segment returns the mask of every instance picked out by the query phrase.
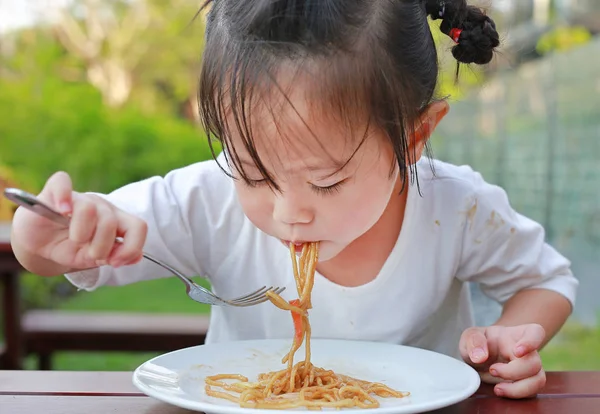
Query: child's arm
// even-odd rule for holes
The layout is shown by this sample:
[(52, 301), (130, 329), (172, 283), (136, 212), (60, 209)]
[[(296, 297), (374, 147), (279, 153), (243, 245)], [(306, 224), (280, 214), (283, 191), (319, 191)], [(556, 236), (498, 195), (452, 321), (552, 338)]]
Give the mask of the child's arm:
[(463, 359), (477, 369), (485, 382), (498, 383), (495, 387), (495, 394), (513, 398), (522, 398), (534, 395), (545, 385), (545, 375), (538, 351), (559, 331), (571, 313), (574, 304), (578, 282), (570, 270), (570, 262), (545, 241), (545, 232), (541, 225), (513, 210), (504, 191), (498, 187), (485, 183), (477, 173), (471, 177), (472, 192), (466, 201), (460, 263), (455, 276), (462, 280), (478, 283), (483, 293), (503, 304), (502, 315), (493, 326), (468, 328), (462, 335), (459, 346)]
[(512, 208), (504, 190), (496, 186), (488, 184), (477, 175), (473, 180), (474, 188), (464, 207), (465, 215), (463, 230), (460, 264), (457, 268), (456, 277), (461, 280), (479, 283), (482, 292), (503, 305), (503, 312), (497, 323), (505, 326), (526, 323), (538, 323), (546, 329), (549, 339), (558, 331), (572, 310), (575, 302), (576, 293), (579, 283), (572, 273), (570, 261), (546, 242), (544, 228), (538, 223), (518, 213)]
[(539, 324), (544, 328), (545, 336), (540, 348), (546, 345), (550, 340), (561, 328), (572, 312), (572, 307), (570, 302), (562, 295), (553, 291), (542, 289), (526, 289), (518, 292), (505, 303), (502, 311), (502, 315), (495, 324), (501, 326), (514, 326), (526, 324)]
[[(235, 191), (231, 179), (225, 175), (213, 160), (196, 164), (170, 172), (164, 177), (155, 176), (120, 188), (108, 194), (78, 194), (80, 198), (87, 200), (88, 209), (81, 207), (79, 216), (73, 215), (71, 226), (66, 228), (25, 210), (18, 214), (29, 213), (27, 226), (19, 225), (12, 227), (16, 233), (11, 239), (17, 256), (23, 265), (34, 273), (51, 276), (66, 273), (67, 279), (80, 289), (93, 290), (102, 285), (122, 285), (148, 279), (172, 276), (160, 267), (149, 261), (140, 259), (141, 249), (166, 262), (190, 276), (210, 277), (231, 252), (232, 243), (239, 239), (240, 229), (245, 223), (243, 214), (235, 201)], [(110, 214), (96, 214), (91, 218), (87, 211), (99, 212), (102, 208), (105, 213), (109, 210), (118, 210), (129, 221), (117, 219), (118, 225), (116, 234), (122, 233), (125, 243), (115, 245), (115, 231), (110, 227), (116, 222)], [(90, 251), (100, 245), (111, 260), (108, 266), (104, 260), (91, 257), (80, 248), (82, 237), (87, 237)], [(59, 186), (64, 190), (61, 199), (68, 198), (73, 194), (69, 180), (68, 185)], [(131, 226), (126, 223), (133, 222), (144, 224), (144, 231), (133, 231)], [(116, 251), (121, 252), (128, 247), (127, 251), (133, 250), (134, 256), (115, 257)], [(70, 249), (55, 247), (52, 238), (59, 239)], [(52, 198), (56, 208), (63, 203)], [(86, 233), (75, 237), (72, 233), (82, 233), (82, 227)], [(28, 243), (29, 248), (22, 248), (23, 240)]]
[[(211, 278), (220, 264), (231, 254), (231, 247), (239, 237), (244, 215), (235, 202), (235, 190), (231, 178), (225, 175), (214, 161), (208, 161), (195, 164), (169, 172), (165, 177), (154, 177), (130, 184), (102, 197), (106, 198), (118, 208), (146, 221), (148, 229), (144, 251), (169, 264), (183, 273), (192, 277), (197, 276)], [(93, 290), (102, 285), (121, 285), (146, 280), (173, 276), (149, 260), (142, 260), (133, 266), (117, 267), (105, 266), (95, 269), (67, 274), (67, 279), (80, 289)]]

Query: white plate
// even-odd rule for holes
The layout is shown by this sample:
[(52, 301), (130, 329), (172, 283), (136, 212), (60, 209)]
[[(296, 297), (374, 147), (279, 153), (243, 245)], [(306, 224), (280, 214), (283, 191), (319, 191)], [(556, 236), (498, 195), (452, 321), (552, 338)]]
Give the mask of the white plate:
[[(400, 391), (409, 391), (411, 395), (405, 398), (380, 398), (381, 407), (366, 410), (370, 413), (417, 413), (445, 407), (461, 401), (472, 395), (480, 386), (480, 379), (475, 370), (461, 361), (444, 355), (421, 349), (391, 344), (353, 341), (311, 339), (312, 352), (311, 361), (314, 365), (371, 382), (380, 382)], [(243, 408), (231, 402), (207, 396), (204, 391), (204, 378), (209, 375), (228, 373), (239, 373), (254, 381), (260, 373), (284, 369), (281, 359), (289, 350), (291, 340), (254, 340), (204, 345), (175, 351), (153, 358), (137, 368), (133, 375), (133, 383), (141, 391), (147, 395), (173, 405), (210, 414), (229, 414), (288, 413), (292, 410), (267, 410)], [(305, 359), (302, 347), (296, 355), (294, 362)], [(344, 409), (344, 411), (364, 413), (366, 409)]]

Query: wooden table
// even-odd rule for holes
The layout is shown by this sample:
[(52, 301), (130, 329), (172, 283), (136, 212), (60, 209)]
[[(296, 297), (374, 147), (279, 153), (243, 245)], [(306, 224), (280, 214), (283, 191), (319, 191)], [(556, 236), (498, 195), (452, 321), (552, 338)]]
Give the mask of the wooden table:
[[(183, 414), (191, 411), (172, 406), (153, 399), (142, 394), (131, 384), (131, 372), (77, 372), (55, 371), (0, 371), (0, 411), (4, 414), (38, 413), (51, 414), (103, 414), (107, 413), (116, 414), (142, 413), (147, 414)], [(523, 400), (508, 400), (495, 397), (490, 386), (484, 385), (470, 398), (463, 402), (448, 408), (435, 411), (436, 414), (473, 414), (477, 413), (496, 414), (543, 414), (600, 413), (600, 372), (549, 372), (546, 388), (535, 399)]]

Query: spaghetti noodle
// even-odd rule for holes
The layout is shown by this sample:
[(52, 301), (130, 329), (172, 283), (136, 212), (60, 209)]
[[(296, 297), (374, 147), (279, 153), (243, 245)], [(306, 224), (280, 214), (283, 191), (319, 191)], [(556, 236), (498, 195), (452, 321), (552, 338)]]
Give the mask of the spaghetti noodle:
[[(272, 303), (279, 308), (292, 313), (295, 333), (290, 351), (281, 360), (287, 367), (279, 371), (260, 374), (257, 382), (251, 382), (244, 376), (233, 374), (223, 374), (206, 377), (205, 391), (207, 395), (228, 400), (247, 408), (274, 409), (284, 409), (304, 407), (311, 409), (334, 408), (379, 408), (379, 401), (373, 396), (403, 398), (410, 394), (406, 392), (399, 392), (379, 383), (373, 383), (343, 375), (313, 365), (310, 360), (311, 356), (310, 340), (311, 330), (307, 311), (312, 308), (311, 294), (314, 283), (314, 275), (318, 259), (318, 243), (307, 243), (303, 245), (301, 256), (297, 259), (295, 245), (290, 244), (290, 253), (293, 264), (294, 276), (299, 298), (288, 302), (270, 290), (267, 294)], [(294, 355), (305, 341), (305, 360), (294, 364)], [(217, 392), (213, 387), (223, 389)], [(225, 382), (231, 379), (235, 382)]]

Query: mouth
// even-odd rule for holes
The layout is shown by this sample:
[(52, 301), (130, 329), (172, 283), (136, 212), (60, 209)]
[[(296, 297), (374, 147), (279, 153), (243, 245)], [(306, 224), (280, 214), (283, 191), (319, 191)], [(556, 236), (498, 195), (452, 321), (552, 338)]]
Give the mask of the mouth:
[(297, 254), (301, 254), (302, 252), (303, 246), (305, 243), (309, 243), (306, 241), (296, 241), (292, 242), (288, 240), (279, 239), (287, 248), (289, 248), (291, 243), (293, 243), (295, 247), (295, 250)]

